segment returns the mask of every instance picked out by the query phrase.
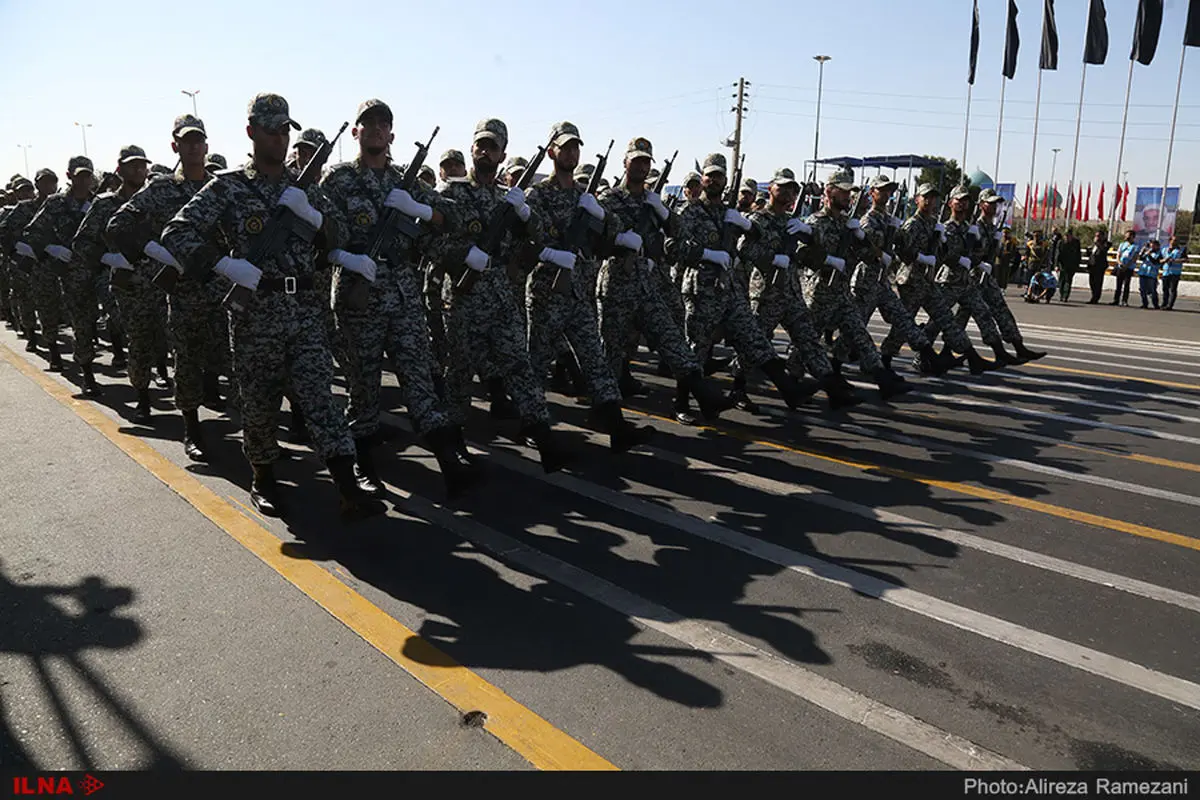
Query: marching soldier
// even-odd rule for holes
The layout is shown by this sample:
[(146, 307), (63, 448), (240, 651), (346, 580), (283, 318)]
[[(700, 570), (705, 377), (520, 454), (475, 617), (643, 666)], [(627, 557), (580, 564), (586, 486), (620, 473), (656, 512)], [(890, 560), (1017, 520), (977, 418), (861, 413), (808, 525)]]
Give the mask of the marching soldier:
[(20, 210), (29, 213), (22, 228), (37, 210), (32, 204), (39, 192), (28, 179), (19, 176), (12, 184), (11, 204), (0, 211), (0, 254), (8, 280), (6, 293), (1, 299), (6, 305), (6, 321), (9, 328), (18, 330), (18, 336), (27, 336), (25, 313), (28, 279), (23, 270), (21, 263), (24, 259), (19, 259), (14, 252), (15, 241), (10, 241), (10, 233), (15, 231), (17, 223), (9, 224), (9, 219)]
[(323, 132), (314, 128), (302, 130), (293, 146), (293, 152), (289, 160), (288, 168), (293, 172), (293, 179), (301, 173), (316, 153), (325, 143), (327, 139)]
[(37, 254), (24, 239), (25, 228), (49, 198), (55, 194), (58, 184), (58, 177), (51, 169), (43, 168), (36, 172), (34, 182), (35, 192), (31, 192), (26, 188), (20, 189), (19, 194), (22, 198), (0, 225), (0, 241), (12, 260), (10, 286), (11, 300), (19, 328), (18, 335), (27, 338), (26, 352), (35, 352), (39, 343), (32, 277), (37, 260)]
[(207, 172), (214, 173), (220, 170), (227, 169), (227, 162), (224, 156), (210, 152), (207, 157), (204, 166)]

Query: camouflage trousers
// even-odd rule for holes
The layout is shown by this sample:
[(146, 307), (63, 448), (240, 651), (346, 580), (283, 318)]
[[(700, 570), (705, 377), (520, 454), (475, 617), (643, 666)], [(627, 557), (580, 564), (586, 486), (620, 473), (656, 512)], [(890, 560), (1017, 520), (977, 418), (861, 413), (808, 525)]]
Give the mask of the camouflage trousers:
[(127, 341), (127, 370), (130, 383), (135, 390), (143, 390), (149, 387), (152, 367), (165, 357), (168, 345), (167, 328), (167, 305), (165, 293), (151, 282), (157, 270), (155, 265), (144, 261), (137, 264), (129, 286), (124, 289), (113, 287), (113, 294), (117, 302)]
[(669, 307), (659, 292), (658, 266), (644, 258), (608, 259), (601, 268), (597, 284), (597, 310), (600, 336), (610, 373), (618, 379), (630, 354), (630, 343), (636, 349), (639, 331), (644, 335), (650, 348), (659, 352), (678, 380), (699, 369), (699, 365)]
[(443, 284), (446, 278), (444, 270), (436, 262), (430, 261), (422, 264), (423, 294), (425, 317), (429, 332), (431, 350), (435, 363), (434, 368), (440, 376), (442, 367), (446, 363), (447, 351), (445, 328), (445, 310), (442, 298)]
[[(979, 288), (981, 294), (991, 313), (1003, 341), (1015, 345), (1020, 345), (1024, 341), (1014, 317), (1008, 306), (1003, 292), (997, 282), (991, 275), (987, 275)], [(961, 305), (954, 319), (960, 327), (965, 327), (972, 311)]]
[(548, 264), (540, 264), (529, 276), (527, 297), (529, 358), (534, 377), (544, 386), (545, 377), (564, 340), (569, 344), (588, 383), (594, 406), (621, 399), (615, 376), (610, 368), (602, 347), (596, 312), (594, 282), (591, 290), (586, 284), (590, 276), (594, 281), (596, 270), (587, 268), (587, 263), (581, 258), (575, 270), (567, 271), (559, 281), (570, 281), (569, 289), (556, 289), (552, 286), (558, 268)]
[(333, 366), (325, 331), (321, 299), (315, 290), (302, 290), (292, 295), (278, 292), (258, 295), (250, 309), (230, 314), (233, 369), (240, 393), (244, 454), (251, 465), (263, 465), (273, 463), (280, 455), (277, 437), (278, 415), (286, 391), (299, 405), (314, 452), (324, 461), (337, 456), (354, 455), (355, 449), (346, 420), (337, 405), (332, 392)]
[[(912, 312), (906, 307), (887, 281), (876, 279), (860, 283), (854, 288), (853, 297), (859, 306), (863, 321), (867, 324), (878, 309), (883, 319), (915, 352), (928, 346), (930, 343), (921, 326), (917, 325)], [(835, 343), (834, 349), (835, 357), (843, 361), (848, 361), (851, 349), (850, 343), (843, 337), (839, 336)]]
[[(823, 378), (832, 372), (832, 367), (812, 321), (810, 313), (795, 283), (796, 277), (790, 270), (779, 274), (775, 285), (767, 285), (749, 299), (751, 311), (762, 333), (773, 343), (775, 329), (782, 323), (791, 340), (793, 369), (802, 365), (807, 372), (818, 379)], [(735, 373), (743, 371), (739, 361), (735, 369)]]
[[(957, 305), (971, 317), (975, 318), (985, 344), (993, 348), (1001, 346), (1002, 341), (994, 319), (986, 302), (983, 298), (976, 281), (973, 276), (965, 285), (944, 285), (938, 288), (945, 298), (948, 307), (952, 308)], [(926, 335), (932, 340), (942, 331), (932, 318), (924, 327)], [(956, 317), (954, 325), (965, 330)]]
[(392, 355), (407, 409), (418, 433), (422, 435), (450, 424), (434, 386), (433, 377), (437, 364), (433, 358), (425, 313), (422, 307), (422, 286), (415, 270), (407, 265), (399, 266), (380, 264), (376, 280), (370, 289), (368, 308), (354, 311), (340, 302), (335, 309), (337, 323), (345, 344), (345, 369), (350, 388), (350, 398), (346, 413), (351, 432), (356, 441), (372, 438), (379, 429), (381, 378), (385, 350)]
[(848, 283), (840, 274), (835, 274), (832, 283), (825, 271), (807, 271), (804, 278), (804, 295), (813, 321), (813, 325), (819, 336), (838, 329), (841, 337), (857, 352), (859, 368), (865, 373), (873, 374), (882, 369), (883, 363), (879, 351), (869, 333), (859, 305), (851, 295)]
[(476, 374), (484, 379), (501, 378), (523, 421), (527, 423), (549, 422), (549, 418), (541, 382), (535, 378), (519, 320), (518, 307), (511, 293), (511, 285), (502, 268), (491, 267), (481, 274), (476, 285), (466, 294), (453, 293), (450, 280), (446, 282), (443, 298), (449, 302), (445, 319), (448, 355), (446, 366), (445, 392), (451, 418), (455, 424), (465, 425), (470, 405), (472, 381)]
[(0, 253), (0, 310), (7, 319), (13, 320), (15, 325), (15, 315), (12, 315), (12, 308), (10, 298), (11, 291), (9, 259)]
[(332, 270), (323, 269), (316, 272), (313, 276), (313, 285), (321, 307), (321, 317), (332, 356), (338, 364), (344, 364), (344, 345), (338, 332), (333, 306)]
[(97, 327), (100, 311), (95, 270), (73, 263), (69, 273), (62, 281), (72, 329), (73, 339), (72, 357), (75, 364), (88, 367), (94, 363), (97, 345)]
[(675, 277), (676, 268), (657, 262), (652, 272), (658, 296), (665, 302), (678, 328), (682, 331), (685, 326), (685, 313), (681, 291), (682, 273), (677, 281)]
[(168, 298), (168, 322), (174, 358), (175, 406), (181, 411), (195, 411), (203, 402), (205, 372), (217, 375), (225, 371), (223, 337), (227, 343), (226, 314), (220, 303), (224, 295), (223, 286), (215, 277), (203, 282), (186, 277), (179, 280), (175, 288)]
[[(971, 347), (970, 342), (961, 326), (955, 324), (950, 308), (943, 294), (925, 275), (913, 273), (907, 283), (900, 284), (898, 290), (900, 299), (906, 309), (914, 316), (921, 307), (925, 309), (930, 319), (942, 333), (948, 346), (955, 352), (963, 353)], [(905, 339), (903, 332), (894, 325), (880, 347), (882, 354), (889, 356), (896, 356), (900, 351)], [(927, 339), (933, 339), (926, 330)]]
[[(34, 267), (31, 284), (33, 295), (33, 301), (41, 327), (42, 334), (48, 339), (55, 337), (63, 323), (63, 302), (60, 278), (52, 270), (50, 263), (41, 263)], [(53, 265), (58, 266), (59, 262), (55, 261)]]
[(706, 363), (722, 328), (727, 339), (734, 348), (740, 364), (747, 369), (760, 367), (776, 357), (770, 335), (765, 335), (753, 317), (747, 295), (735, 286), (728, 272), (704, 263), (699, 267), (686, 268), (683, 275), (682, 294), (685, 312), (685, 331), (688, 343), (700, 364)]
[(11, 262), (9, 267), (10, 295), (11, 308), (19, 329), (27, 334), (35, 332), (36, 328), (36, 312), (33, 298), (31, 274), (26, 272), (22, 268), (30, 263), (28, 259), (18, 259)]

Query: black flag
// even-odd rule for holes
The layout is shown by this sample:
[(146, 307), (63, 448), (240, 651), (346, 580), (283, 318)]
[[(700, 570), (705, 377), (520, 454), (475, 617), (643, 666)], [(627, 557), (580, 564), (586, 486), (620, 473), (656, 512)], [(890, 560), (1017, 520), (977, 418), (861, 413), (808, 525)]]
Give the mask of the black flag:
[(1084, 64), (1104, 65), (1107, 55), (1109, 41), (1106, 20), (1106, 13), (1103, 0), (1090, 0), (1089, 14), (1085, 41)]
[(1146, 66), (1150, 65), (1155, 54), (1162, 22), (1163, 12), (1163, 0), (1139, 0), (1132, 52), (1130, 58)]
[(1184, 41), (1184, 46), (1191, 46), (1200, 47), (1200, 0), (1190, 0), (1185, 30)]
[(975, 79), (980, 37), (979, 23), (978, 0), (974, 0), (973, 17), (970, 41), (969, 72), (968, 79), (968, 84), (973, 85)]
[(1003, 75), (1010, 80), (1015, 74), (1018, 50), (1020, 42), (1017, 21), (1018, 10), (1015, 0), (1009, 0), (1003, 71)]
[(1058, 55), (1058, 39), (1054, 17), (1054, 0), (1044, 0), (1043, 32), (1039, 68), (1043, 70), (1056, 70)]

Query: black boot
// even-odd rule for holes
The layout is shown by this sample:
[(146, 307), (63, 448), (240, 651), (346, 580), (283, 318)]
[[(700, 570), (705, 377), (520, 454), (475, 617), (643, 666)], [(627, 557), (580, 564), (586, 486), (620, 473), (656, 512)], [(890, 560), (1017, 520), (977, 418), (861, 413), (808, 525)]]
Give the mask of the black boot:
[(750, 413), (758, 413), (760, 409), (749, 397), (746, 390), (747, 384), (746, 374), (740, 371), (734, 375), (733, 385), (733, 389), (730, 395), (730, 399), (736, 408)]
[(281, 517), (283, 512), (279, 494), (279, 488), (275, 478), (272, 463), (262, 465), (252, 465), (253, 477), (250, 493), (250, 501), (255, 510), (264, 516), (271, 517)]
[(49, 355), (48, 362), (48, 370), (61, 372), (63, 368), (63, 364), (58, 342), (56, 338), (50, 338), (48, 341), (48, 351)]
[(656, 374), (661, 377), (670, 378), (675, 376), (669, 364), (665, 360), (660, 358), (656, 368)]
[(507, 395), (501, 378), (490, 378), (488, 382), (488, 392), (490, 404), (490, 416), (496, 421), (510, 420), (519, 418), (519, 412), (515, 405)]
[(466, 455), (466, 447), (462, 440), (462, 430), (457, 426), (448, 426), (430, 431), (426, 438), (429, 447), (438, 462), (445, 484), (448, 498), (452, 500), (456, 498), (473, 485), (482, 480), (483, 472), (481, 466)]
[(902, 377), (885, 369), (880, 369), (874, 376), (882, 398), (885, 402), (896, 396), (904, 394), (912, 390), (912, 386)]
[(944, 375), (947, 370), (947, 366), (945, 362), (940, 359), (938, 354), (931, 345), (927, 345), (920, 350), (917, 356), (917, 363), (920, 374), (938, 377)]
[(979, 375), (985, 372), (1002, 368), (1002, 365), (998, 365), (985, 359), (972, 347), (966, 351), (966, 359), (971, 375)]
[(731, 363), (731, 358), (718, 358), (710, 355), (704, 366), (704, 375), (709, 376), (719, 372), (728, 370)]
[(374, 443), (372, 437), (355, 439), (356, 456), (354, 469), (357, 486), (364, 493), (373, 497), (380, 497), (385, 493), (371, 454), (371, 449)]
[(27, 343), (25, 347), (25, 352), (36, 352), (39, 342), (39, 336), (36, 331), (30, 330)]
[[(692, 393), (689, 387), (688, 381), (676, 381), (676, 394), (673, 409), (676, 421), (684, 425), (696, 425), (699, 421), (690, 408), (689, 399)], [(702, 374), (697, 370), (696, 377), (703, 378)]]
[(111, 334), (111, 345), (112, 355), (111, 364), (114, 369), (124, 369), (127, 365), (126, 348), (123, 333), (119, 328), (113, 328)]
[(289, 401), (290, 407), (290, 415), (288, 440), (294, 444), (307, 444), (309, 439), (304, 419), (303, 413), (298, 405)]
[(220, 387), (219, 375), (215, 373), (206, 371), (203, 376), (203, 397), (202, 404), (212, 410), (220, 412), (224, 410), (224, 402), (221, 396)]
[(1022, 363), (1018, 358), (1007, 352), (1001, 343), (993, 346), (993, 350), (995, 354), (995, 363), (999, 364), (1001, 367), (1018, 365)]
[(589, 387), (573, 351), (569, 350), (559, 358), (564, 365), (571, 387), (567, 394), (576, 398), (587, 397), (589, 393)]
[(135, 423), (142, 424), (148, 424), (151, 419), (151, 401), (149, 388), (138, 390), (138, 402), (132, 418)]
[(156, 374), (153, 381), (158, 388), (166, 390), (171, 390), (171, 381), (168, 374), (166, 360), (164, 357), (156, 366)]
[(836, 410), (856, 405), (862, 402), (862, 398), (855, 394), (852, 387), (835, 373), (831, 373), (820, 380), (819, 385), (826, 393), (831, 410)]
[(651, 426), (638, 426), (624, 418), (620, 404), (615, 401), (610, 401), (597, 406), (593, 411), (593, 416), (598, 422), (602, 431), (610, 435), (610, 449), (615, 452), (624, 452), (635, 446), (648, 442), (656, 430)]
[(194, 409), (190, 411), (183, 411), (184, 427), (184, 451), (188, 458), (197, 462), (207, 462), (208, 458), (205, 450), (198, 410)]
[(796, 410), (807, 398), (798, 382), (786, 369), (783, 359), (775, 357), (762, 366), (762, 370), (775, 385), (783, 397), (789, 409)]
[(1042, 358), (1048, 354), (1043, 351), (1035, 351), (1028, 348), (1023, 341), (1018, 341), (1015, 345), (1016, 354), (1021, 363), (1025, 363)]
[(648, 395), (648, 391), (645, 385), (640, 382), (633, 376), (628, 362), (624, 362), (619, 384), (619, 388), (623, 397), (644, 397)]
[(561, 470), (569, 461), (569, 457), (555, 437), (547, 421), (523, 425), (521, 429), (521, 435), (538, 450), (541, 462), (545, 473), (551, 473)]
[(349, 521), (359, 520), (386, 512), (386, 506), (380, 501), (370, 496), (360, 488), (355, 472), (355, 457), (348, 455), (331, 457), (326, 463), (340, 496), (340, 510), (343, 518)]
[(89, 398), (96, 398), (101, 395), (101, 391), (95, 379), (93, 369), (90, 364), (79, 365), (82, 378), (82, 395)]
[[(715, 422), (722, 413), (734, 407), (734, 401), (703, 376), (700, 371), (695, 371), (686, 376), (685, 380), (677, 383), (676, 406), (676, 419), (684, 424), (696, 424), (695, 418), (691, 416), (688, 407), (688, 395), (696, 398), (702, 417), (709, 422)], [(691, 421), (686, 421), (681, 418), (681, 407), (683, 416), (689, 417)]]

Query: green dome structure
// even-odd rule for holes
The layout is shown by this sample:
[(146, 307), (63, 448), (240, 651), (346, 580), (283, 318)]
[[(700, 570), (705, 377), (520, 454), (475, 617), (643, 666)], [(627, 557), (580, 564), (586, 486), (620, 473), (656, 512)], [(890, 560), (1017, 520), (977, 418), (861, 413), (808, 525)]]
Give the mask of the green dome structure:
[(991, 188), (995, 188), (993, 179), (981, 170), (977, 169), (967, 177), (972, 185), (978, 186), (982, 189)]

